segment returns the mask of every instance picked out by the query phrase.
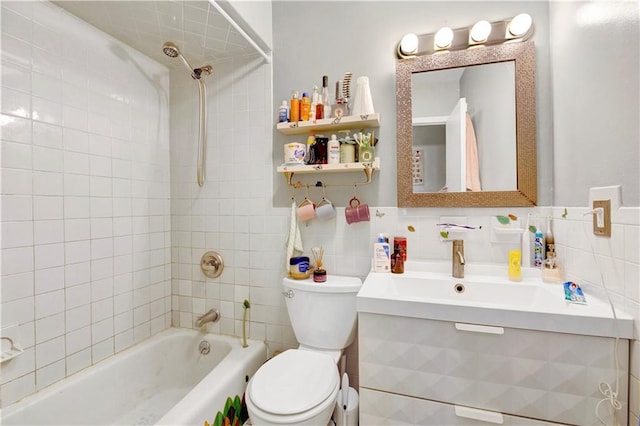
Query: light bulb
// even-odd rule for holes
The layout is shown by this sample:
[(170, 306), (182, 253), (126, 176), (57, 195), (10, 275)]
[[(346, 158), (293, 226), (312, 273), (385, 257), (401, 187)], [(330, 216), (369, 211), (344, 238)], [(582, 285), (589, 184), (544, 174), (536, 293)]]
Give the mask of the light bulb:
[(508, 29), (509, 34), (515, 37), (520, 37), (527, 33), (531, 27), (532, 23), (532, 18), (529, 14), (525, 13), (521, 13), (514, 17), (509, 24)]
[(404, 35), (400, 43), (399, 50), (402, 55), (415, 55), (418, 50), (418, 38), (416, 34), (412, 33), (407, 33), (409, 34)]
[(486, 41), (488, 37), (491, 32), (491, 24), (485, 20), (481, 20), (476, 23), (472, 28), (470, 32), (470, 37), (472, 41), (478, 43)]
[(450, 46), (453, 39), (453, 32), (451, 28), (447, 27), (442, 27), (444, 28), (439, 29), (435, 35), (434, 43), (436, 47), (441, 49), (446, 48)]

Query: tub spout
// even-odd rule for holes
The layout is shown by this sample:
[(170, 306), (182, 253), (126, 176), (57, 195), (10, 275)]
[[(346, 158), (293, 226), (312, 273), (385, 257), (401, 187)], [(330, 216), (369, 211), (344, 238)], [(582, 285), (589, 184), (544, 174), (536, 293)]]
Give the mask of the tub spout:
[(198, 317), (195, 322), (195, 327), (198, 328), (202, 327), (205, 324), (209, 322), (216, 322), (219, 318), (219, 311), (215, 309), (210, 309), (210, 310)]

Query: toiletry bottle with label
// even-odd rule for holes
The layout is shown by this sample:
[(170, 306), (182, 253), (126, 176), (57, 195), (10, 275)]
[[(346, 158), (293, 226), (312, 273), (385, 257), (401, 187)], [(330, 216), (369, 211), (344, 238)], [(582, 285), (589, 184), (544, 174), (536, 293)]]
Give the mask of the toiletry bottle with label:
[(555, 241), (554, 236), (552, 230), (552, 218), (553, 217), (549, 216), (547, 218), (545, 234), (544, 233), (545, 243), (545, 253), (554, 252), (555, 248)]
[(510, 250), (508, 256), (508, 277), (510, 281), (518, 282), (522, 280), (521, 265), (521, 250)]
[(289, 108), (288, 104), (286, 100), (283, 100), (281, 105), (279, 109), (278, 121), (281, 123), (284, 122), (288, 122), (289, 118)]
[(374, 243), (374, 263), (373, 268), (374, 272), (391, 272), (391, 259), (390, 246), (385, 240), (384, 236), (380, 235), (376, 243)]
[(331, 101), (329, 93), (328, 84), (328, 76), (324, 75), (322, 79), (323, 80), (322, 95), (321, 99), (323, 107), (323, 118), (331, 118)]
[(311, 104), (310, 98), (306, 92), (303, 92), (302, 99), (300, 103), (300, 121), (309, 121), (310, 118)]
[(331, 138), (328, 143), (328, 164), (340, 164), (340, 142), (336, 139), (336, 135), (331, 135)]
[(391, 273), (404, 273), (404, 260), (402, 252), (400, 246), (394, 244), (394, 252), (391, 257)]
[(290, 102), (290, 120), (291, 122), (295, 122), (299, 121), (300, 113), (300, 102), (298, 98), (298, 92), (293, 90), (292, 95)]
[(542, 267), (544, 259), (544, 251), (545, 247), (544, 234), (540, 231), (535, 232), (534, 245), (534, 267), (538, 267), (538, 268)]

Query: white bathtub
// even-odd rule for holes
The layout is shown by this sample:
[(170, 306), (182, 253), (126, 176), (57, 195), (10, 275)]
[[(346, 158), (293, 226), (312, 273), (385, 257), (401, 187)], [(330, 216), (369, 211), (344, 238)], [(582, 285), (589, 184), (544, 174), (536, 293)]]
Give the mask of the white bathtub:
[[(227, 397), (242, 396), (246, 385), (246, 376), (251, 376), (266, 359), (266, 348), (263, 342), (249, 341), (249, 347), (243, 349), (238, 338), (202, 333), (186, 329), (168, 329), (143, 342), (24, 399), (2, 410), (2, 425), (147, 425), (151, 424), (192, 425), (202, 426), (205, 420), (212, 424), (217, 412), (223, 410)], [(201, 355), (197, 347), (202, 340), (210, 342), (211, 352), (207, 355)]]

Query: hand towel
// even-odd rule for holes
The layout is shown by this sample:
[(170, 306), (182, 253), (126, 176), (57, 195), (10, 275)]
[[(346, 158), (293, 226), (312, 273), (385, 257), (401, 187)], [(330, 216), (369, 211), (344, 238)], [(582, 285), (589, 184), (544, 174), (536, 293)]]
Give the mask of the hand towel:
[(466, 117), (466, 186), (468, 191), (481, 191), (481, 186), (479, 172), (479, 165), (477, 143), (475, 132), (470, 115), (467, 112)]
[(289, 232), (286, 244), (285, 273), (289, 273), (289, 261), (291, 257), (300, 256), (303, 252), (303, 248), (299, 226), (297, 216), (297, 206), (294, 199), (292, 202), (292, 206)]

